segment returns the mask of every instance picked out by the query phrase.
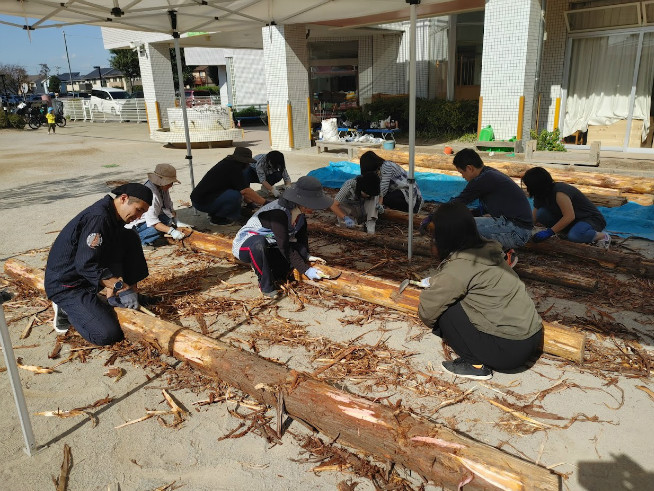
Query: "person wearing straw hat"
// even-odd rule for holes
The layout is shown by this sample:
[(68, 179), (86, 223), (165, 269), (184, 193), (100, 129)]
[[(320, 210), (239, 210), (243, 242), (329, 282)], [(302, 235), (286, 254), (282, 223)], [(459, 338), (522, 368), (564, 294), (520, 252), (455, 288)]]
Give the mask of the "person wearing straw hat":
[(176, 169), (170, 164), (162, 163), (156, 165), (154, 172), (148, 173), (148, 179), (145, 184), (152, 192), (153, 197), (151, 206), (139, 219), (127, 225), (126, 228), (133, 228), (139, 235), (142, 245), (153, 246), (161, 242), (164, 234), (169, 234), (174, 240), (182, 240), (186, 235), (176, 227), (190, 227), (178, 221), (169, 192), (174, 183), (180, 183), (176, 176)]
[(266, 200), (252, 189), (244, 176), (244, 172), (249, 165), (255, 162), (250, 149), (246, 147), (236, 147), (233, 153), (220, 161), (209, 170), (194, 189), (190, 196), (193, 207), (208, 214), (210, 222), (215, 225), (231, 225), (241, 219), (241, 207), (244, 202), (257, 204), (261, 206), (265, 204)]
[(250, 264), (258, 279), (260, 290), (264, 296), (273, 299), (281, 296), (274, 283), (285, 280), (293, 269), (313, 280), (320, 280), (324, 275), (319, 269), (311, 266), (310, 262), (320, 261), (320, 259), (309, 255), (307, 226), (305, 214), (329, 208), (333, 203), (333, 199), (325, 195), (319, 180), (310, 176), (304, 176), (285, 190), (280, 198), (260, 208), (237, 233), (232, 245), (232, 253), (239, 260)]

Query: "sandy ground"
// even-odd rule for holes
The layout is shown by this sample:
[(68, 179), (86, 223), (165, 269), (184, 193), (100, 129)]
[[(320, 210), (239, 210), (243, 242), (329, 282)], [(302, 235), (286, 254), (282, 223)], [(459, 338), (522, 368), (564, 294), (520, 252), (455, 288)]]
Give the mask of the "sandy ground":
[[(653, 489), (654, 469), (652, 458), (654, 400), (638, 386), (654, 389), (651, 377), (634, 367), (645, 357), (651, 364), (654, 340), (652, 282), (596, 269), (589, 271), (604, 281), (598, 294), (587, 294), (561, 288), (553, 290), (533, 281), (527, 283), (540, 311), (569, 323), (614, 325), (620, 336), (591, 335), (592, 361), (581, 367), (543, 356), (526, 372), (496, 375), (487, 383), (457, 380), (438, 369), (444, 357), (440, 342), (418, 323), (400, 314), (331, 297), (320, 298), (311, 290), (300, 290), (307, 300), (302, 311), (291, 296), (269, 306), (259, 298), (253, 273), (228, 263), (179, 251), (170, 245), (147, 254), (153, 277), (166, 279), (155, 284), (163, 288), (189, 276), (203, 279), (190, 298), (162, 311), (167, 319), (198, 329), (193, 307), (210, 306), (202, 312), (212, 336), (250, 350), (254, 344), (261, 356), (285, 363), (291, 368), (311, 371), (325, 363), (320, 359), (353, 342), (367, 349), (369, 360), (379, 361), (374, 372), (360, 377), (339, 369), (326, 379), (338, 386), (371, 397), (386, 397), (483, 442), (563, 474), (563, 487), (574, 490)], [(52, 375), (20, 371), (30, 413), (86, 406), (109, 395), (114, 401), (95, 410), (97, 426), (83, 416), (66, 419), (31, 416), (38, 445), (44, 446), (31, 458), (24, 453), (22, 436), (6, 372), (0, 372), (1, 443), (0, 489), (52, 490), (51, 476), (58, 475), (65, 443), (72, 448), (73, 462), (68, 489), (75, 490), (154, 490), (170, 484), (192, 490), (239, 489), (335, 489), (340, 481), (358, 482), (357, 490), (374, 488), (371, 482), (348, 471), (311, 472), (316, 463), (305, 463), (299, 441), (310, 433), (300, 424), (292, 423), (280, 446), (254, 434), (218, 441), (242, 422), (229, 412), (237, 409), (240, 394), (222, 387), (196, 392), (175, 381), (176, 372), (189, 378), (188, 372), (171, 358), (158, 367), (145, 369), (120, 356), (113, 365), (125, 371), (118, 381), (105, 376), (110, 350), (90, 350), (85, 363), (77, 359), (57, 367)], [(0, 131), (0, 231), (0, 261), (14, 257), (42, 267), (55, 235), (75, 214), (107, 193), (107, 180), (143, 180), (159, 161), (175, 164), (182, 184), (173, 188), (172, 196), (183, 220), (207, 231), (236, 232), (209, 225), (205, 215), (188, 210), (190, 185), (184, 150), (165, 148), (148, 140), (146, 125), (72, 123), (53, 136), (44, 131)], [(47, 359), (55, 340), (47, 303), (19, 295), (5, 307), (16, 355), (29, 365), (53, 366), (58, 360)], [(144, 416), (146, 410), (169, 410), (161, 392), (165, 387), (191, 414), (178, 429), (168, 428), (152, 419), (117, 429), (121, 424)], [(319, 155), (307, 150), (287, 153), (287, 163), (293, 179), (344, 155)], [(232, 149), (193, 149), (195, 181)], [(543, 424), (525, 423), (489, 403), (492, 399), (538, 410), (543, 417), (530, 416)], [(313, 238), (313, 251), (335, 263), (347, 256), (347, 251), (325, 238)], [(246, 143), (255, 154), (269, 150), (267, 132), (257, 127), (246, 132)], [(298, 343), (272, 337), (283, 328), (270, 319), (276, 315), (297, 326)], [(615, 298), (604, 283), (609, 277), (642, 302), (636, 306)], [(212, 390), (229, 401), (198, 407)], [(40, 317), (27, 339), (18, 339), (33, 313)], [(471, 391), (459, 403), (437, 410), (446, 399)], [(380, 261), (374, 254), (357, 262), (363, 269)], [(398, 475), (417, 488), (421, 480), (401, 470)], [(256, 306), (259, 313), (248, 321), (241, 306)], [(414, 374), (416, 370), (434, 375), (436, 381), (428, 383)], [(636, 245), (653, 256), (650, 242)], [(399, 369), (394, 360), (402, 360), (412, 369)], [(65, 343), (60, 360), (72, 353)], [(396, 385), (384, 386), (390, 376)], [(242, 415), (250, 410), (240, 405)]]

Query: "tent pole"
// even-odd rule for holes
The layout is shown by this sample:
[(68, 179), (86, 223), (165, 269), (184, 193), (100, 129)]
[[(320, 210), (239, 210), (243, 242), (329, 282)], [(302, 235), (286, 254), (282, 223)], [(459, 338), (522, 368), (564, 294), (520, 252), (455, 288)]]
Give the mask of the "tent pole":
[(188, 160), (191, 186), (192, 190), (195, 188), (191, 146), (187, 113), (186, 99), (185, 94), (183, 73), (182, 69), (181, 54), (179, 44), (179, 39), (180, 35), (176, 28), (176, 11), (172, 10), (168, 11), (171, 21), (171, 26), (173, 31), (174, 45), (178, 77), (178, 84), (180, 95), (180, 103), (182, 111), (187, 152), (186, 159)]
[(411, 261), (413, 253), (413, 217), (414, 213), (413, 204), (415, 178), (414, 174), (415, 162), (415, 142), (416, 120), (416, 20), (417, 14), (416, 9), (421, 0), (406, 0), (410, 5), (410, 55), (409, 78), (409, 171), (408, 175), (409, 191), (409, 203), (408, 210), (409, 214), (408, 229), (408, 260)]

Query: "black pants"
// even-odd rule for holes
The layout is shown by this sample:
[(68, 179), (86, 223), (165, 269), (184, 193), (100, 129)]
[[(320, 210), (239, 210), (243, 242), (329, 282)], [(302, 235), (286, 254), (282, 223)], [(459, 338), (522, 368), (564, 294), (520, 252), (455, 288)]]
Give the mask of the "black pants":
[[(401, 190), (397, 189), (389, 192), (383, 197), (383, 205), (395, 210), (407, 212), (409, 211), (409, 206), (404, 195)], [(418, 196), (413, 212), (417, 213), (420, 207), (422, 201)]]
[(530, 337), (524, 340), (511, 340), (495, 336), (479, 331), (471, 322), (460, 303), (457, 302), (446, 310), (440, 317), (437, 322), (438, 329), (433, 330), (435, 334), (439, 335), (449, 344), (459, 357), (472, 364), (483, 364), (495, 370), (511, 370), (522, 366), (536, 353), (542, 349), (543, 333), (542, 329)]
[[(108, 345), (120, 341), (124, 337), (114, 310), (104, 299), (99, 297), (92, 288), (75, 287), (56, 294), (50, 299), (66, 312), (70, 322), (84, 339), (96, 345)], [(119, 243), (110, 245), (112, 253), (109, 268), (116, 275), (122, 277), (125, 283), (131, 286), (146, 278), (148, 274), (148, 269), (138, 234), (133, 230), (121, 229), (121, 239)]]
[[(244, 262), (250, 263), (258, 279), (260, 290), (265, 293), (275, 290), (275, 281), (285, 281), (292, 269), (291, 265), (281, 253), (275, 244), (268, 243), (264, 236), (258, 235), (254, 235), (246, 240), (241, 246), (239, 252), (239, 259)], [(307, 251), (295, 242), (291, 242), (290, 247), (298, 251), (302, 257), (306, 257)]]

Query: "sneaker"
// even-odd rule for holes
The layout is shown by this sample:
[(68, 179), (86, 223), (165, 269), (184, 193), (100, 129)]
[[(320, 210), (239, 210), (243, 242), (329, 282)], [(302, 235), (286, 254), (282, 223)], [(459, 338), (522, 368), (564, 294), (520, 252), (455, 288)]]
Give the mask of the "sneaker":
[(59, 308), (57, 304), (53, 302), (52, 304), (54, 312), (53, 325), (56, 332), (61, 334), (65, 334), (71, 326), (67, 315), (63, 309)]
[(209, 220), (211, 224), (225, 226), (233, 225), (235, 222), (225, 217), (213, 216), (210, 215)]
[(611, 243), (611, 237), (608, 233), (604, 233), (604, 237), (600, 239), (595, 242), (594, 245), (603, 249), (608, 250)]
[(460, 358), (458, 358), (453, 361), (443, 361), (442, 364), (443, 368), (449, 372), (459, 377), (480, 380), (487, 380), (492, 378), (492, 371), (483, 365), (476, 366)]
[(368, 234), (375, 234), (376, 220), (372, 219), (371, 220), (367, 220), (365, 226), (366, 224), (366, 230)]
[(518, 262), (518, 257), (514, 249), (510, 249), (505, 252), (505, 259), (508, 265), (513, 269)]
[(278, 290), (272, 290), (274, 291), (266, 292), (262, 292), (262, 295), (265, 297), (273, 300), (278, 298), (281, 297), (281, 292)]

